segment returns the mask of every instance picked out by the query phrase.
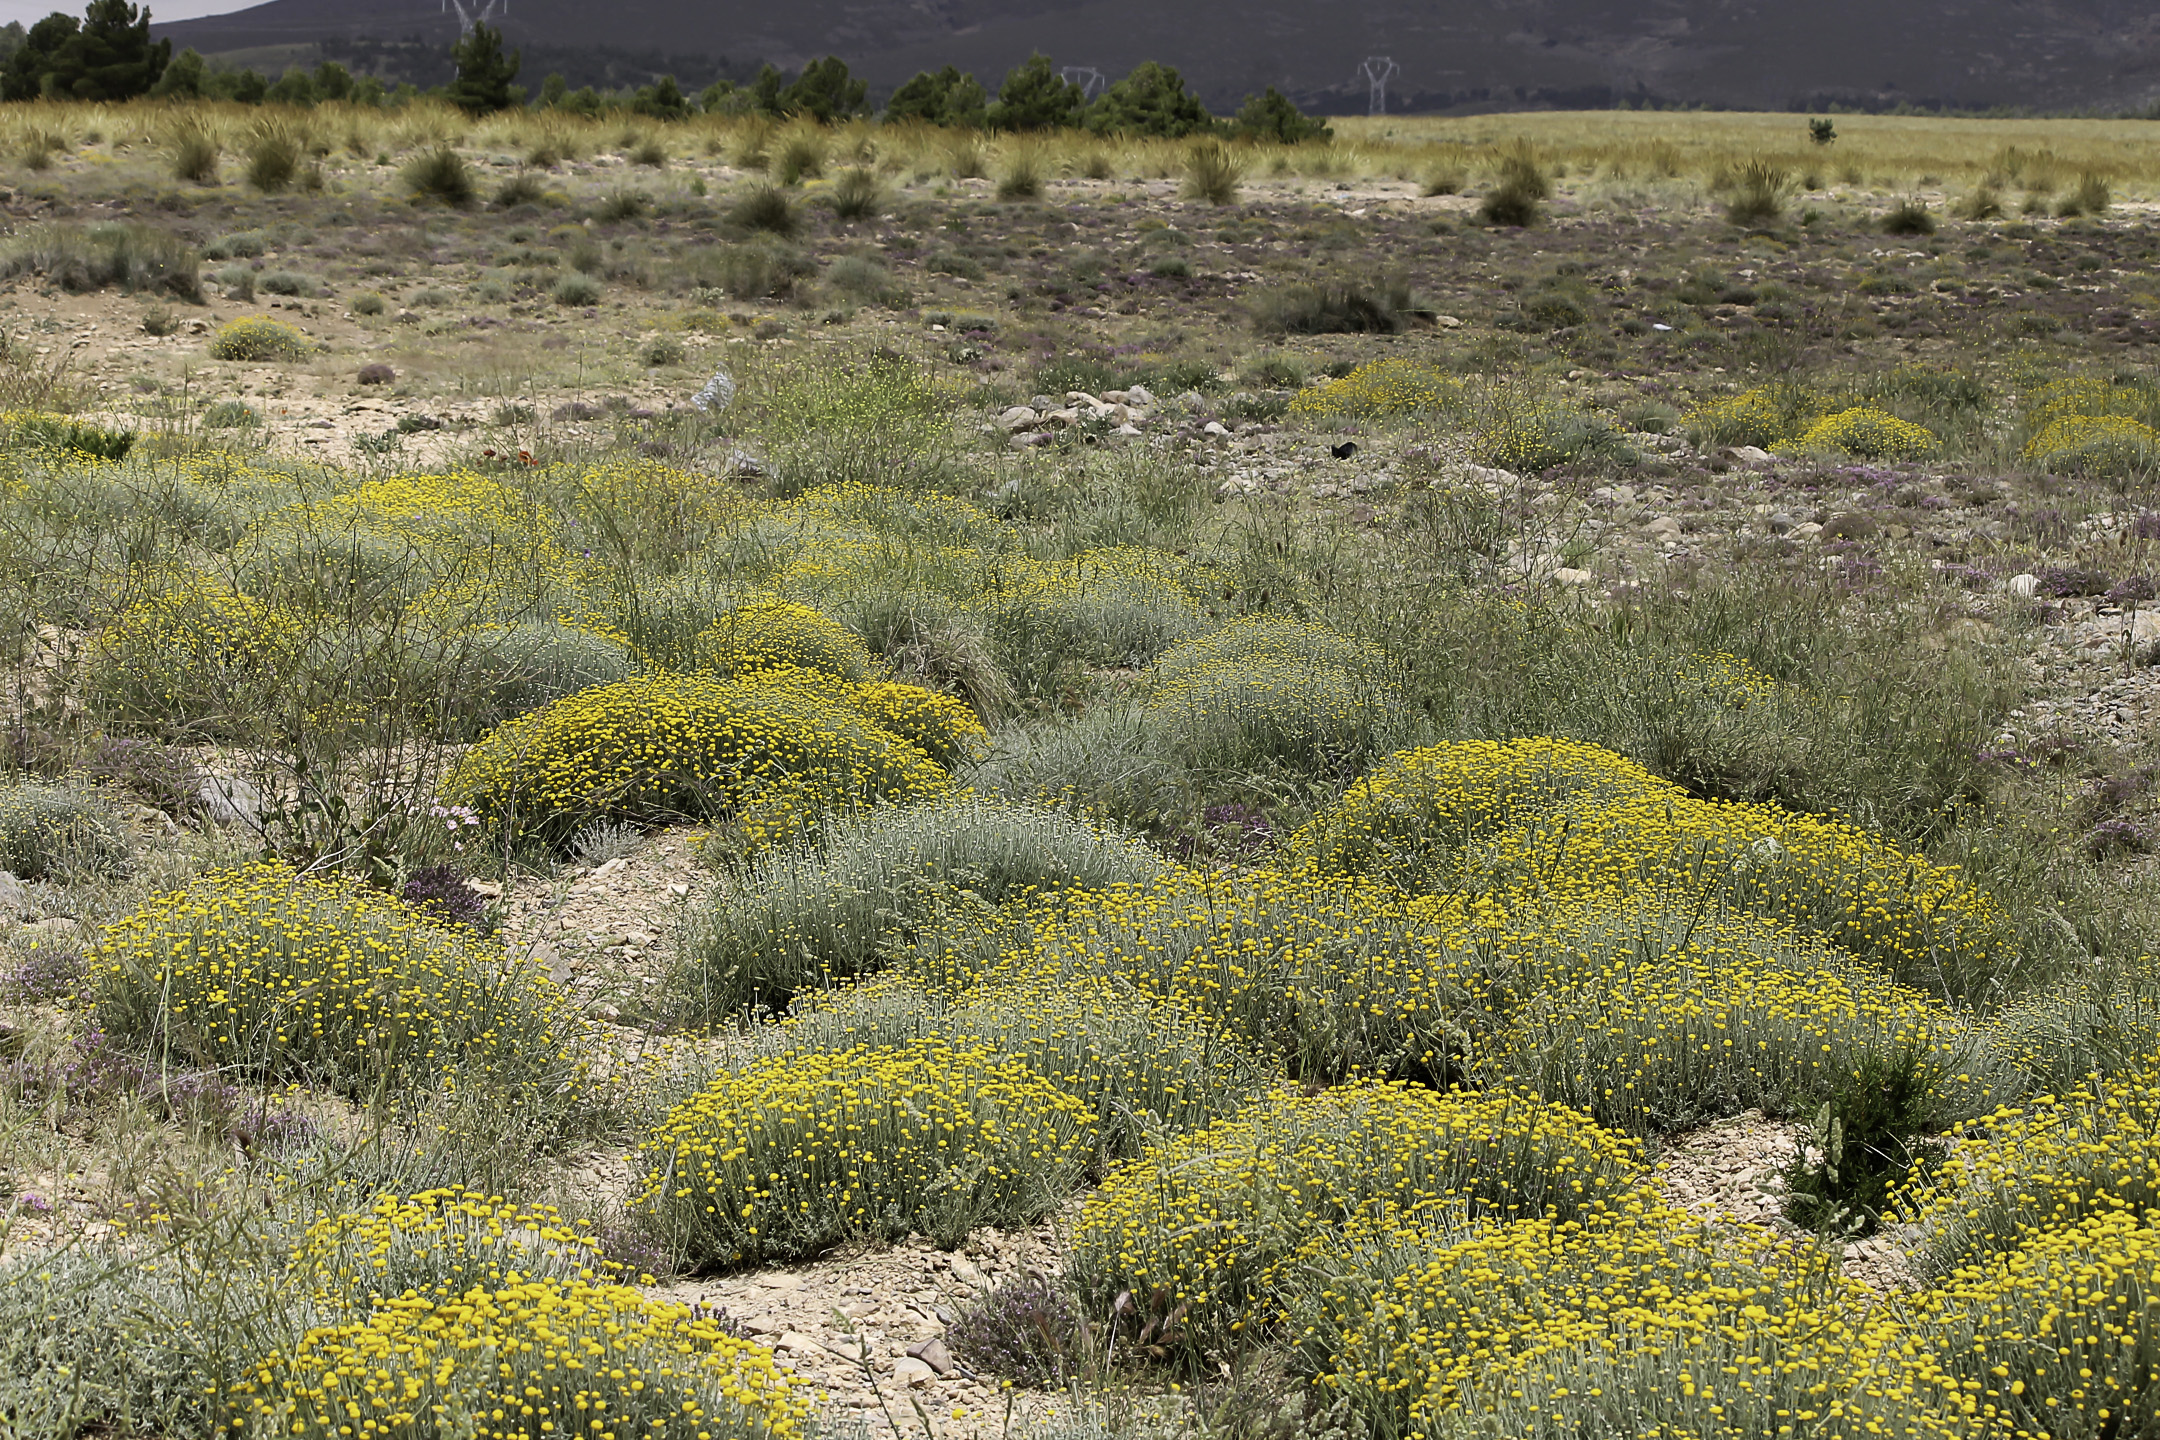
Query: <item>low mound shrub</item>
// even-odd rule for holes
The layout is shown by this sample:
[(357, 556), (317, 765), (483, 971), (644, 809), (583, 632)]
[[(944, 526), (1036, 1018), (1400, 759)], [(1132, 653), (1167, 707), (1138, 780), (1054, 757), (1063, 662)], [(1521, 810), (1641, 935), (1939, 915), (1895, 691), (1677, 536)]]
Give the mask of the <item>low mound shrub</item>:
[(1461, 382), (1430, 364), (1402, 359), (1388, 359), (1365, 363), (1343, 378), (1302, 388), (1289, 400), (1289, 415), (1312, 418), (1334, 417), (1381, 418), (1410, 414), (1447, 412), (1461, 407), (1464, 394)]
[(1352, 769), (1376, 744), (1399, 702), (1386, 658), (1378, 648), (1318, 626), (1257, 615), (1171, 648), (1160, 657), (1149, 676), (1150, 711), (1166, 742), (1190, 765), (1244, 770), (1272, 762), (1299, 768)]
[(1738, 1438), (1780, 1434), (1801, 1416), (1823, 1421), (1823, 1436), (1887, 1433), (1941, 1437), (1973, 1433), (1958, 1426), (1961, 1397), (1872, 1291), (1839, 1273), (1834, 1252), (1757, 1227), (1710, 1221), (1663, 1206), (1590, 1206), (1579, 1217), (1527, 1219), (1472, 1235), (1369, 1227), (1344, 1243), (1310, 1252), (1290, 1325), (1320, 1392), (1350, 1410), (1374, 1435), (1672, 1435)]
[(851, 683), (863, 681), (873, 665), (865, 643), (834, 619), (807, 605), (783, 599), (762, 599), (735, 606), (720, 615), (693, 642), (691, 668), (729, 675), (786, 666), (827, 674)]
[(86, 797), (58, 787), (40, 784), (0, 785), (0, 868), (26, 881), (85, 875), (112, 875), (124, 872), (130, 863), (130, 848), (125, 832), (110, 813)]
[(2039, 462), (2051, 472), (2092, 476), (2098, 478), (2124, 478), (2160, 469), (2160, 431), (2124, 415), (2067, 415), (2049, 421), (2024, 448), (2025, 458)]
[(1691, 439), (1699, 446), (1744, 445), (1767, 449), (1804, 422), (1811, 407), (1805, 392), (1785, 389), (1755, 388), (1725, 399), (1707, 403), (1689, 412), (1682, 421)]
[(1304, 1249), (1353, 1223), (1388, 1227), (1427, 1217), (1434, 1223), (1550, 1216), (1563, 1221), (1601, 1200), (1617, 1200), (1638, 1182), (1638, 1147), (1571, 1110), (1504, 1093), (1479, 1095), (1365, 1081), (1307, 1096), (1286, 1092), (1154, 1150), (1115, 1172), (1088, 1199), (1075, 1229), (1071, 1274), (1091, 1314), (1108, 1316), (1123, 1295), (1144, 1315), (1164, 1297), (1181, 1312), (1174, 1344), (1192, 1351), (1271, 1329), (1282, 1317), (1291, 1267)]
[(949, 776), (920, 749), (870, 722), (818, 684), (800, 682), (794, 672), (722, 679), (709, 675), (648, 675), (584, 690), (501, 725), (459, 759), (442, 786), (447, 802), (472, 806), (486, 822), (512, 838), (560, 846), (597, 821), (638, 824), (696, 820), (730, 822), (741, 841), (754, 847), (802, 832), (830, 809), (932, 797), (949, 788)]
[(716, 1434), (778, 1440), (805, 1433), (814, 1402), (762, 1346), (729, 1334), (716, 1318), (624, 1286), (583, 1280), (509, 1277), (494, 1284), (465, 1279), (407, 1293), (308, 1329), (293, 1344), (247, 1367), (223, 1399), (236, 1434), (349, 1440), (356, 1432), (381, 1435), (635, 1435), (653, 1440), (710, 1440)]
[(1821, 417), (1797, 436), (1790, 447), (1800, 452), (1832, 450), (1867, 459), (1914, 460), (1939, 451), (1941, 442), (1932, 432), (1873, 407), (1855, 407)]
[(297, 327), (266, 317), (239, 317), (222, 325), (212, 337), (208, 353), (216, 359), (249, 363), (299, 360), (311, 354), (315, 347)]
[(1924, 1241), (1916, 1259), (1924, 1270), (1940, 1275), (2015, 1250), (2043, 1232), (2064, 1230), (2094, 1217), (2126, 1217), (2140, 1223), (2160, 1209), (2160, 1083), (2149, 1060), (2137, 1070), (2058, 1098), (2044, 1097), (2029, 1106), (2006, 1107), (1973, 1123), (1930, 1183), (1916, 1187), (1907, 1198), (1907, 1217), (1923, 1227)]
[(613, 637), (557, 621), (537, 621), (449, 638), (458, 667), (455, 691), (447, 696), (446, 734), (457, 739), (473, 739), (506, 720), (591, 687), (619, 682), (637, 671), (636, 659)]
[(403, 1196), (380, 1195), (368, 1209), (323, 1215), (309, 1226), (289, 1257), (289, 1267), (315, 1299), (341, 1306), (365, 1308), (374, 1299), (395, 1299), (408, 1293), (459, 1293), (477, 1284), (490, 1290), (526, 1279), (563, 1283), (612, 1275), (621, 1268), (602, 1257), (597, 1240), (575, 1229), (551, 1206), (526, 1206), (480, 1192), (454, 1187)]
[(1137, 1154), (1145, 1141), (1187, 1131), (1232, 1111), (1259, 1091), (1265, 1069), (1252, 1052), (1211, 1023), (1173, 1002), (1158, 1002), (1107, 976), (1007, 980), (977, 985), (949, 998), (890, 976), (829, 995), (788, 1018), (781, 1028), (789, 1049), (836, 1050), (856, 1045), (885, 1045), (930, 1035), (1016, 1057), (1084, 1105), (1096, 1121), (1100, 1163)]
[(105, 929), (90, 961), (97, 1022), (110, 1033), (182, 1062), (320, 1084), (354, 1098), (372, 1096), (380, 1085), (431, 1084), (453, 1074), (462, 1083), (560, 1107), (579, 1091), (585, 1066), (575, 1053), (575, 1011), (540, 968), (510, 959), (466, 930), (438, 926), (400, 901), (295, 873), (281, 864), (263, 863), (207, 874)]
[(2160, 1232), (2146, 1215), (2102, 1213), (2032, 1235), (2013, 1251), (1962, 1265), (1915, 1295), (1915, 1329), (1966, 1391), (1983, 1393), (2003, 1433), (2099, 1440), (2150, 1426), (2160, 1395)]
[(1167, 864), (1140, 843), (1045, 808), (967, 796), (928, 804), (881, 807), (837, 821), (806, 843), (768, 850), (752, 859), (688, 920), (681, 948), (686, 974), (675, 987), (698, 1019), (715, 1020), (749, 1003), (782, 1009), (797, 992), (877, 970), (896, 954), (923, 946), (972, 948), (984, 913), (1018, 896), (1073, 886), (1088, 888), (1144, 881), (1164, 872)]
[(675, 1108), (641, 1146), (639, 1209), (696, 1264), (740, 1265), (801, 1258), (853, 1237), (896, 1239), (917, 1231), (952, 1249), (976, 1226), (1027, 1224), (1054, 1209), (1076, 1184), (1095, 1142), (1086, 1108), (1017, 1059), (925, 1038), (902, 1045), (783, 1056), (725, 1075)]
[(973, 602), (999, 666), (1028, 693), (1053, 694), (1071, 666), (1138, 667), (1149, 665), (1165, 648), (1204, 629), (1203, 611), (1178, 581), (1178, 560), (1160, 552), (1120, 549), (1091, 551), (1057, 562), (1016, 555), (1000, 561)]
[(856, 706), (875, 724), (919, 746), (938, 763), (950, 769), (981, 758), (987, 749), (988, 731), (972, 707), (956, 697), (902, 682), (880, 681), (856, 687)]

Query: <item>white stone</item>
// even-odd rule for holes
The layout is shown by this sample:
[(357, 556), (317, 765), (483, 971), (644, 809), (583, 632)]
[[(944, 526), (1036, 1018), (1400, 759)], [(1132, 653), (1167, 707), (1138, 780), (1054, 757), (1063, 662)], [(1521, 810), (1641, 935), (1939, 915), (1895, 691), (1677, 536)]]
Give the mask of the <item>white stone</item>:
[(1734, 447), (1731, 452), (1734, 459), (1750, 465), (1762, 465), (1774, 463), (1775, 457), (1769, 452), (1759, 447), (1748, 445)]
[(923, 1360), (911, 1357), (904, 1357), (895, 1362), (894, 1375), (896, 1382), (906, 1387), (917, 1388), (930, 1386), (937, 1379), (935, 1370)]
[(1144, 386), (1134, 385), (1125, 390), (1125, 403), (1134, 407), (1154, 406), (1158, 401)]
[(1210, 420), (1203, 428), (1203, 433), (1214, 436), (1223, 437), (1228, 437), (1231, 433), (1221, 422)]
[(1003, 412), (995, 422), (998, 427), (1009, 433), (1031, 426), (1039, 422), (1041, 417), (1037, 411), (1027, 406), (1014, 406)]
[(1799, 540), (1811, 539), (1821, 534), (1823, 529), (1820, 524), (1813, 522), (1807, 522), (1794, 526), (1788, 533), (1788, 538)]
[(2038, 577), (2030, 573), (2022, 573), (2009, 579), (2006, 585), (2006, 590), (2010, 595), (2020, 598), (2033, 598), (2037, 595)]
[(954, 1255), (950, 1263), (950, 1268), (954, 1278), (963, 1284), (978, 1288), (985, 1288), (987, 1283), (981, 1272), (972, 1262), (962, 1255)]
[(203, 777), (198, 786), (197, 799), (209, 819), (220, 825), (244, 824), (254, 828), (260, 828), (262, 802), (260, 794), (250, 783), (238, 777), (211, 775)]
[(1558, 567), (1552, 573), (1553, 581), (1563, 585), (1573, 587), (1585, 586), (1591, 584), (1595, 578), (1593, 572), (1569, 567)]

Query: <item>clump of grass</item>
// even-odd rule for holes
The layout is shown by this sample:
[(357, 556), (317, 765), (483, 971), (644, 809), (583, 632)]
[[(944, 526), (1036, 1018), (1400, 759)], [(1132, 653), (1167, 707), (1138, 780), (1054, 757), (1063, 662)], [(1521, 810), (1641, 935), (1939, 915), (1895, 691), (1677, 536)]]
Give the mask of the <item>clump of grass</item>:
[(861, 256), (842, 256), (835, 259), (825, 273), (825, 283), (833, 290), (860, 304), (872, 304), (890, 308), (900, 308), (908, 303), (909, 297), (887, 268), (873, 259)]
[(0, 247), (0, 278), (27, 273), (38, 274), (69, 293), (85, 293), (116, 286), (126, 292), (161, 291), (192, 302), (202, 299), (198, 254), (177, 235), (152, 225), (110, 222), (86, 226), (63, 222), (47, 222), (28, 227)]
[(476, 196), (476, 187), (470, 170), (463, 158), (454, 148), (444, 145), (413, 159), (400, 171), (400, 179), (412, 195), (457, 207), (469, 205)]
[(382, 315), (388, 306), (382, 294), (365, 290), (354, 295), (350, 303), (350, 308), (355, 315), (372, 317)]
[(491, 203), (498, 209), (509, 209), (520, 205), (537, 203), (545, 196), (545, 189), (540, 179), (529, 171), (522, 171), (505, 180), (496, 190)]
[(49, 785), (21, 784), (0, 788), (0, 867), (25, 880), (82, 875), (114, 875), (128, 868), (130, 849), (125, 834), (112, 816), (83, 795)]
[(1551, 181), (1544, 168), (1528, 148), (1518, 148), (1503, 156), (1498, 163), (1494, 184), (1480, 203), (1478, 215), (1485, 224), (1520, 228), (1526, 228), (1536, 224), (1542, 213), (1541, 206), (1551, 195)]
[(279, 193), (289, 188), (298, 173), (304, 151), (301, 138), (296, 131), (283, 124), (272, 121), (258, 125), (249, 143), (245, 173), (247, 183), (263, 193)]
[(1958, 217), (1970, 221), (1980, 221), (2003, 218), (2005, 211), (2001, 195), (1995, 186), (1984, 183), (1978, 186), (1962, 199), (1954, 209)]
[(1236, 204), (1245, 169), (1243, 161), (1218, 140), (1204, 140), (1193, 146), (1187, 157), (1185, 172), (1185, 192), (1188, 197), (1219, 206)]
[(1887, 234), (1910, 236), (1930, 235), (1935, 232), (1937, 225), (1934, 214), (1917, 198), (1907, 198), (1887, 212), (1881, 222), (1881, 230)]
[(628, 150), (628, 158), (633, 165), (650, 168), (664, 168), (669, 160), (669, 153), (664, 143), (658, 137), (647, 135)]
[(1406, 327), (1412, 315), (1412, 296), (1407, 282), (1389, 280), (1370, 286), (1348, 281), (1319, 284), (1295, 284), (1265, 291), (1254, 302), (1254, 321), (1261, 332), (1277, 334), (1396, 333)]
[(883, 189), (872, 172), (862, 167), (854, 167), (843, 173), (830, 192), (835, 216), (844, 220), (858, 220), (876, 217), (884, 209), (885, 199)]
[(807, 130), (798, 130), (788, 136), (771, 164), (770, 173), (781, 186), (796, 186), (805, 179), (822, 175), (827, 159), (827, 145), (821, 134)]
[(214, 184), (217, 179), (222, 146), (215, 130), (198, 120), (188, 119), (175, 124), (168, 137), (171, 171), (175, 178), (199, 184)]
[(1727, 188), (1731, 191), (1725, 207), (1728, 223), (1743, 227), (1758, 227), (1774, 223), (1783, 215), (1785, 203), (1792, 189), (1792, 174), (1787, 168), (1759, 157), (1745, 162), (1727, 178)]
[(743, 193), (730, 208), (727, 217), (731, 224), (743, 230), (768, 233), (784, 237), (793, 237), (801, 228), (801, 218), (794, 203), (783, 189), (775, 185), (763, 184), (752, 187)]
[(210, 340), (209, 353), (215, 359), (253, 363), (298, 360), (312, 352), (314, 346), (298, 329), (284, 322), (262, 316), (237, 318), (220, 327)]
[(2077, 185), (2056, 207), (2057, 215), (2064, 218), (2083, 216), (2096, 216), (2106, 213), (2113, 203), (2112, 191), (2104, 177), (2093, 171), (2084, 171), (2080, 176)]
[(1040, 157), (1034, 149), (1023, 147), (1013, 153), (997, 183), (995, 192), (998, 199), (1006, 201), (1034, 200), (1041, 198), (1044, 182)]

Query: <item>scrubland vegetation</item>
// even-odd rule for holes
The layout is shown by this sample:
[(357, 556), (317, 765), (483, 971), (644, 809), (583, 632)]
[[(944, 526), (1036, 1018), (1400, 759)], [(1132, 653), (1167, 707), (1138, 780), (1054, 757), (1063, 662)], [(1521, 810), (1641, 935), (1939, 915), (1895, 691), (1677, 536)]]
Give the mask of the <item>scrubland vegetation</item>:
[[(16, 105), (0, 113), (12, 230), (0, 244), (0, 590), (7, 682), (0, 869), (0, 1434), (1079, 1435), (2135, 1437), (2160, 1428), (2155, 772), (2147, 757), (2160, 560), (2150, 148), (2134, 123), (1846, 118), (1829, 144), (1793, 116), (1525, 116), (1349, 124), (1299, 145), (537, 110), (481, 118), (418, 101), (399, 109)], [(942, 1356), (1015, 1399), (970, 1410), (900, 1377), (894, 1337), (850, 1311), (832, 1344), (875, 1392), (865, 1408), (827, 1404), (796, 1340), (666, 1291), (670, 1278), (833, 1263), (1048, 1224), (1064, 1263), (985, 1286), (935, 1321)], [(1797, 1128), (1770, 1219), (1710, 1214), (1659, 1168), (1678, 1138), (1745, 1115)], [(695, 859), (679, 895), (583, 950), (566, 911), (668, 845)]]

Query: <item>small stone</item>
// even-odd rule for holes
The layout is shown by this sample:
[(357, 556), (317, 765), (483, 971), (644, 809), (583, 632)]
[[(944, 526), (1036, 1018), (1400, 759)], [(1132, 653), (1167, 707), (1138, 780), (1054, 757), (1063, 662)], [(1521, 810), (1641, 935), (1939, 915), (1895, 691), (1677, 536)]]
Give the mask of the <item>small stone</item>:
[(1552, 573), (1552, 577), (1555, 582), (1565, 586), (1578, 587), (1591, 584), (1595, 578), (1592, 571), (1568, 567), (1558, 567)]
[(2039, 582), (2036, 575), (2029, 573), (2022, 573), (2009, 579), (2006, 585), (2007, 592), (2014, 597), (2028, 599), (2036, 597)]
[(926, 1387), (934, 1383), (938, 1374), (929, 1364), (918, 1358), (904, 1357), (895, 1362), (894, 1375), (895, 1381), (905, 1387), (914, 1388)]
[(1733, 459), (1745, 464), (1756, 465), (1764, 465), (1774, 463), (1775, 457), (1769, 452), (1758, 446), (1734, 446), (1730, 453)]
[(795, 1331), (786, 1331), (772, 1347), (775, 1351), (805, 1355), (814, 1355), (823, 1351), (824, 1347), (814, 1337)]
[(1784, 512), (1774, 512), (1768, 516), (1764, 523), (1770, 534), (1781, 536), (1789, 534), (1798, 523), (1792, 515)]
[(1823, 528), (1820, 524), (1813, 522), (1807, 522), (1793, 527), (1789, 532), (1787, 538), (1798, 540), (1805, 540), (1814, 538), (1822, 533)]
[(252, 828), (260, 828), (262, 802), (260, 794), (250, 783), (238, 777), (212, 775), (203, 777), (198, 786), (196, 799), (211, 822), (222, 825), (244, 824)]
[(977, 1288), (986, 1288), (986, 1281), (979, 1269), (964, 1256), (956, 1255), (951, 1258), (950, 1268), (954, 1278), (963, 1284)]
[(996, 421), (997, 426), (1008, 434), (1035, 425), (1041, 418), (1040, 412), (1029, 406), (1014, 406), (1003, 412)]
[(795, 1291), (803, 1288), (803, 1279), (797, 1274), (777, 1272), (756, 1276), (756, 1283), (763, 1288), (774, 1290)]
[(1222, 437), (1228, 437), (1231, 433), (1220, 421), (1209, 420), (1203, 427), (1203, 433), (1213, 436)]
[(933, 1337), (908, 1348), (906, 1355), (929, 1366), (940, 1377), (947, 1377), (954, 1373), (955, 1366), (942, 1339)]
[(1132, 408), (1151, 407), (1158, 403), (1155, 396), (1141, 385), (1134, 385), (1125, 390), (1125, 403)]
[(21, 881), (9, 871), (0, 870), (0, 907), (22, 913), (28, 909), (29, 899), (27, 892)]
[(1052, 438), (1049, 432), (1018, 432), (1011, 436), (1008, 443), (1012, 448), (1021, 449), (1035, 448), (1049, 444)]

